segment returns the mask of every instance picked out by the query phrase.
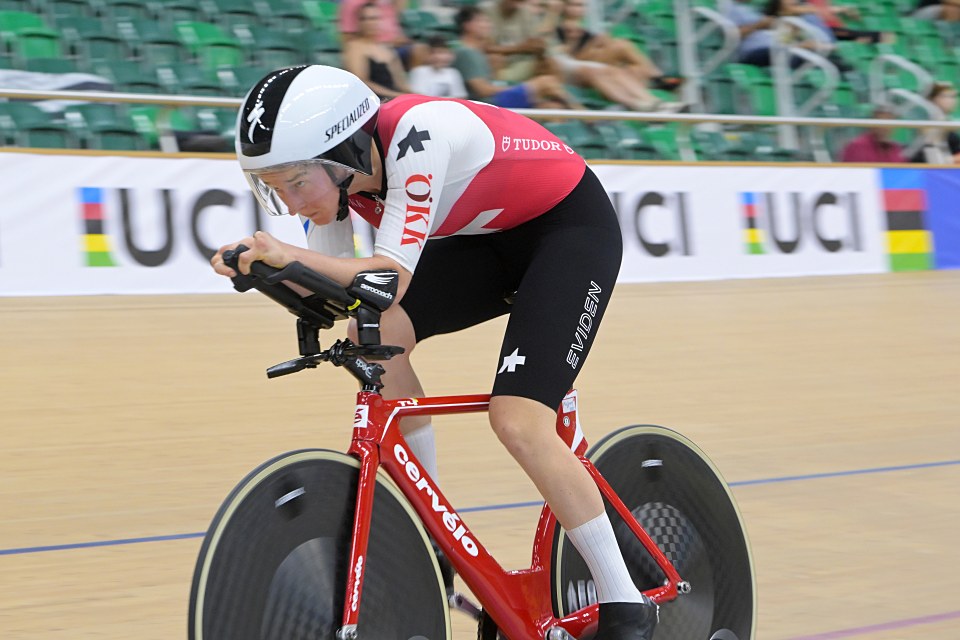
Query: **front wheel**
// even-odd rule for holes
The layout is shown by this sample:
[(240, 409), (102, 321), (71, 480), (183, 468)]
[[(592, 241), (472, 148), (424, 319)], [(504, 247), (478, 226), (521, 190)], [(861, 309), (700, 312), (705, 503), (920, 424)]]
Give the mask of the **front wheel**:
[[(660, 426), (629, 426), (610, 434), (591, 448), (587, 455), (631, 512), (674, 565), (682, 579), (690, 583), (692, 591), (661, 607), (659, 624), (654, 636), (656, 640), (754, 640), (756, 624), (756, 598), (753, 562), (743, 523), (732, 493), (714, 465), (696, 445), (678, 433)], [(596, 601), (596, 591), (587, 566), (559, 525), (555, 528), (551, 571), (555, 614), (562, 617)], [(613, 507), (606, 507), (632, 578), (639, 589), (646, 590), (664, 584), (665, 576)]]
[[(190, 640), (333, 640), (341, 626), (359, 465), (355, 458), (331, 451), (307, 450), (280, 455), (249, 474), (226, 499), (207, 532), (197, 561), (190, 598), (189, 635)], [(362, 568), (364, 582), (359, 614), (358, 640), (451, 640), (451, 626), (444, 585), (428, 537), (402, 493), (384, 474), (378, 472), (368, 550)]]

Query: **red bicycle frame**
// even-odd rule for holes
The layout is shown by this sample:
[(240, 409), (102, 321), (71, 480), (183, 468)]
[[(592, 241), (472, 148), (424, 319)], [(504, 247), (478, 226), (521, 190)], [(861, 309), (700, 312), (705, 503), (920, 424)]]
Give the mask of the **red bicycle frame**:
[[(363, 391), (358, 393), (350, 453), (361, 460), (343, 618), (344, 628), (356, 627), (358, 621), (377, 470), (382, 465), (416, 511), (425, 527), (504, 634), (517, 640), (542, 640), (549, 629), (558, 625), (576, 637), (595, 627), (598, 607), (594, 604), (559, 619), (554, 616), (551, 598), (550, 560), (555, 517), (547, 505), (543, 507), (535, 536), (531, 565), (528, 569), (505, 571), (486, 550), (425, 471), (404, 440), (399, 428), (401, 417), (483, 412), (489, 408), (490, 395), (476, 395), (386, 400), (377, 392)], [(658, 604), (676, 599), (681, 578), (670, 561), (640, 525), (590, 461), (584, 457), (587, 447), (577, 416), (577, 393), (572, 390), (564, 399), (557, 418), (557, 432), (579, 458), (598, 486), (604, 498), (612, 505), (649, 552), (667, 579), (664, 585), (644, 592)]]

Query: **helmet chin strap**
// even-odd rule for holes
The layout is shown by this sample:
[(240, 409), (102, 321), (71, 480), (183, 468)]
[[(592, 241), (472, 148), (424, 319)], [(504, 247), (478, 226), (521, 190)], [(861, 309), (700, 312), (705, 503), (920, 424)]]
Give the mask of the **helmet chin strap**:
[(349, 214), (349, 210), (348, 189), (354, 178), (354, 175), (350, 175), (340, 184), (339, 199), (339, 204), (336, 219), (338, 222), (346, 219)]

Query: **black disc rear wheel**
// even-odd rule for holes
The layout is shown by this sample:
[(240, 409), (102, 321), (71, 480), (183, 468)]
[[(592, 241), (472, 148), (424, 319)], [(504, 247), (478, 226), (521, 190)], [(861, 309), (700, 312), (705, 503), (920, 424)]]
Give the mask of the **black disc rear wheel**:
[[(712, 462), (692, 442), (674, 431), (656, 426), (631, 426), (612, 433), (592, 447), (587, 455), (676, 568), (682, 579), (690, 583), (693, 591), (660, 608), (660, 620), (654, 638), (658, 640), (754, 640), (756, 623), (756, 599), (753, 563), (744, 526), (732, 494)], [(583, 560), (559, 526), (556, 527), (552, 559), (553, 601), (556, 615), (566, 615), (596, 601), (595, 586)], [(607, 509), (630, 572), (639, 589), (644, 590), (661, 585), (666, 578), (618, 514), (608, 505)]]
[[(354, 458), (330, 451), (309, 450), (283, 454), (250, 473), (226, 499), (208, 530), (197, 561), (190, 599), (189, 638), (196, 640), (333, 640), (341, 625), (359, 464)], [(368, 550), (361, 569), (364, 581), (357, 632), (360, 640), (450, 640), (451, 630), (444, 586), (429, 540), (411, 508), (390, 479), (378, 473)]]

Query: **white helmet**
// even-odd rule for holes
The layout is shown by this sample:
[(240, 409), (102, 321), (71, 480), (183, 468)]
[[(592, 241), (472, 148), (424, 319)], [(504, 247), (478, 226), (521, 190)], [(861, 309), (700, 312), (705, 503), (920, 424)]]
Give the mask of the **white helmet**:
[(306, 65), (280, 69), (268, 74), (248, 92), (238, 115), (236, 131), (236, 150), (241, 166), (254, 194), (270, 215), (285, 215), (289, 210), (276, 194), (259, 178), (261, 174), (299, 164), (321, 164), (341, 190), (341, 208), (338, 218), (346, 214), (346, 189), (356, 172), (372, 176), (372, 137), (381, 101), (360, 79), (345, 70), (321, 65)]

